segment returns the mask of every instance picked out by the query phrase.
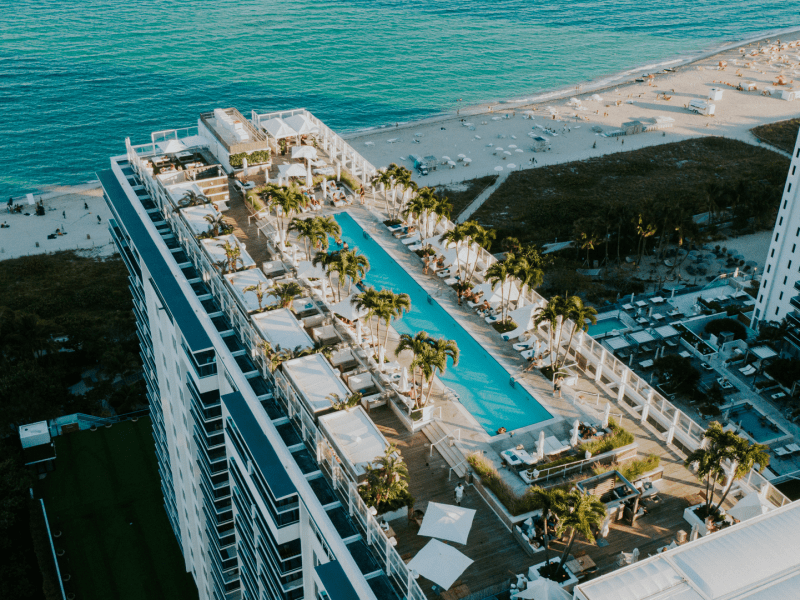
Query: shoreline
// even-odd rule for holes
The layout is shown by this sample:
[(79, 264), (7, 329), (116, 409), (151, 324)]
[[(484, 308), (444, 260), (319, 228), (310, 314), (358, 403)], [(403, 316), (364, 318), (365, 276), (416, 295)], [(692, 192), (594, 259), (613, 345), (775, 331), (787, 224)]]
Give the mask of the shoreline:
[(616, 87), (635, 83), (636, 74), (641, 71), (656, 70), (660, 71), (666, 68), (678, 70), (741, 46), (763, 42), (776, 36), (800, 33), (800, 24), (794, 26), (765, 32), (739, 40), (720, 42), (690, 56), (679, 56), (646, 63), (568, 86), (560, 86), (537, 91), (523, 97), (491, 100), (458, 108), (456, 114), (451, 111), (434, 113), (424, 118), (400, 122), (393, 128), (388, 124), (366, 127), (340, 134), (343, 139), (349, 140), (392, 130), (401, 130), (422, 125), (432, 124), (467, 116), (501, 113), (504, 111), (522, 109), (548, 101), (559, 101), (574, 95), (600, 92)]

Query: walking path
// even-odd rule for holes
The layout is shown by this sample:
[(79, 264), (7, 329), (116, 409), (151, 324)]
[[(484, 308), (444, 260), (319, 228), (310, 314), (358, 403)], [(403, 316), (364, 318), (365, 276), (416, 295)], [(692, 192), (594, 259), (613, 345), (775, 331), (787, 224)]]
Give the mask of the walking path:
[(510, 175), (510, 171), (503, 171), (493, 184), (489, 186), (474, 199), (472, 203), (465, 208), (457, 217), (457, 223), (463, 223), (482, 206), (483, 203), (488, 200), (491, 196)]

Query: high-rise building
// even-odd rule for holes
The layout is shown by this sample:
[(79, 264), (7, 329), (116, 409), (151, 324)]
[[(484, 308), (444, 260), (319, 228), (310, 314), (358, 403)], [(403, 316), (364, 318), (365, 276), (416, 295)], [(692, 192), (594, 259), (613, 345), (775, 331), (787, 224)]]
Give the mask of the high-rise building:
[[(150, 143), (135, 147), (126, 139), (126, 153), (111, 159), (110, 169), (98, 173), (113, 217), (109, 229), (129, 272), (166, 511), (183, 553), (187, 570), (193, 574), (201, 599), (329, 599), (425, 598), (416, 582), (357, 493), (358, 468), (335, 438), (352, 424), (361, 431), (359, 440), (386, 445), (381, 435), (358, 411), (350, 411), (354, 422), (324, 424), (329, 392), (348, 393), (329, 360), (319, 353), (287, 361), (281, 374), (273, 374), (265, 350), (315, 346), (307, 332), (318, 324), (321, 336), (346, 354), (350, 351), (322, 304), (309, 295), (298, 311), (279, 310), (260, 312), (262, 297), (245, 290), (288, 276), (268, 260), (266, 237), (259, 237), (261, 250), (252, 239), (249, 248), (221, 222), (221, 215), (232, 218), (236, 232), (248, 228), (258, 236), (267, 233), (237, 197), (239, 214), (227, 212), (230, 198), (245, 186), (228, 176), (244, 155), (251, 157), (249, 169), (278, 149), (275, 140), (232, 108), (201, 115), (196, 127), (156, 133)], [(328, 157), (364, 182), (375, 170), (339, 137), (305, 110), (281, 115), (296, 122), (293, 134), (299, 138), (302, 127), (314, 132)]]
[(800, 348), (800, 172), (800, 137), (799, 135), (792, 155), (791, 162), (770, 246), (753, 316), (753, 325), (757, 326), (759, 322), (782, 321), (785, 317), (790, 323), (789, 339)]

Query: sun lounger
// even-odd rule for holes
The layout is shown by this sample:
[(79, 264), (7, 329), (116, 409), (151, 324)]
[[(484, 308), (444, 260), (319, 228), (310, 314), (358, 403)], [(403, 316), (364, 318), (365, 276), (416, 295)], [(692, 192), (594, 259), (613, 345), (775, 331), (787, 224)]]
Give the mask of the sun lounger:
[(387, 228), (390, 232), (394, 233), (398, 232), (402, 230), (407, 230), (407, 226), (406, 226), (402, 224), (398, 224), (398, 225), (391, 226), (387, 226)]
[(778, 447), (774, 449), (774, 453), (779, 457), (787, 456), (788, 455), (792, 453), (788, 451), (787, 452), (786, 448), (782, 447)]
[(747, 366), (738, 369), (742, 374), (743, 375), (748, 376), (754, 374), (757, 370), (756, 368), (751, 365), (747, 365)]
[(535, 335), (531, 335), (529, 339), (525, 341), (513, 344), (513, 349), (520, 352), (528, 349), (532, 347), (535, 343), (536, 339), (537, 339)]
[(408, 246), (417, 242), (421, 241), (421, 239), (419, 233), (415, 233), (410, 236), (410, 237), (401, 240), (403, 244)]
[(502, 334), (502, 338), (507, 341), (517, 338), (527, 331), (526, 327), (519, 327), (514, 330), (509, 332), (507, 332)]
[(799, 445), (795, 443), (791, 443), (793, 444), (789, 444), (785, 447), (787, 451), (793, 454), (798, 453), (800, 453), (800, 445)]

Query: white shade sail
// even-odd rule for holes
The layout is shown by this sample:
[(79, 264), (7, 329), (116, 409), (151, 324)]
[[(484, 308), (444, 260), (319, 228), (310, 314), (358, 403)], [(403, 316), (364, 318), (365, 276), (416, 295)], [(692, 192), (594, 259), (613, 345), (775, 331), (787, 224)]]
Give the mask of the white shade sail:
[(419, 533), (420, 536), (440, 538), (462, 544), (466, 544), (476, 510), (458, 506), (429, 502)]
[(295, 114), (283, 120), (290, 127), (299, 135), (313, 134), (318, 133), (319, 129), (305, 114)]
[(296, 136), (297, 132), (283, 120), (279, 118), (273, 118), (261, 124), (262, 128), (272, 137), (277, 140)]
[(182, 141), (175, 139), (164, 142), (159, 142), (156, 144), (161, 152), (168, 154), (174, 154), (182, 152), (188, 149), (186, 145)]
[(283, 178), (290, 177), (306, 177), (306, 168), (300, 164), (296, 163), (294, 164), (284, 164), (278, 165), (279, 177)]
[(310, 279), (314, 278), (319, 279), (323, 279), (327, 276), (325, 270), (319, 265), (313, 265), (311, 261), (300, 261), (297, 267), (297, 279)]
[(317, 149), (312, 146), (293, 146), (291, 149), (291, 157), (294, 159), (306, 159), (315, 160), (317, 157)]
[(358, 310), (351, 302), (355, 295), (348, 296), (340, 302), (330, 306), (330, 311), (349, 321), (354, 321), (367, 315), (368, 311), (365, 309)]
[(408, 569), (416, 572), (446, 590), (450, 588), (453, 584), (473, 562), (473, 561), (456, 549), (433, 538), (408, 564)]
[(751, 492), (737, 503), (734, 507), (727, 511), (730, 516), (740, 521), (744, 521), (753, 517), (764, 514), (775, 507), (757, 492)]

